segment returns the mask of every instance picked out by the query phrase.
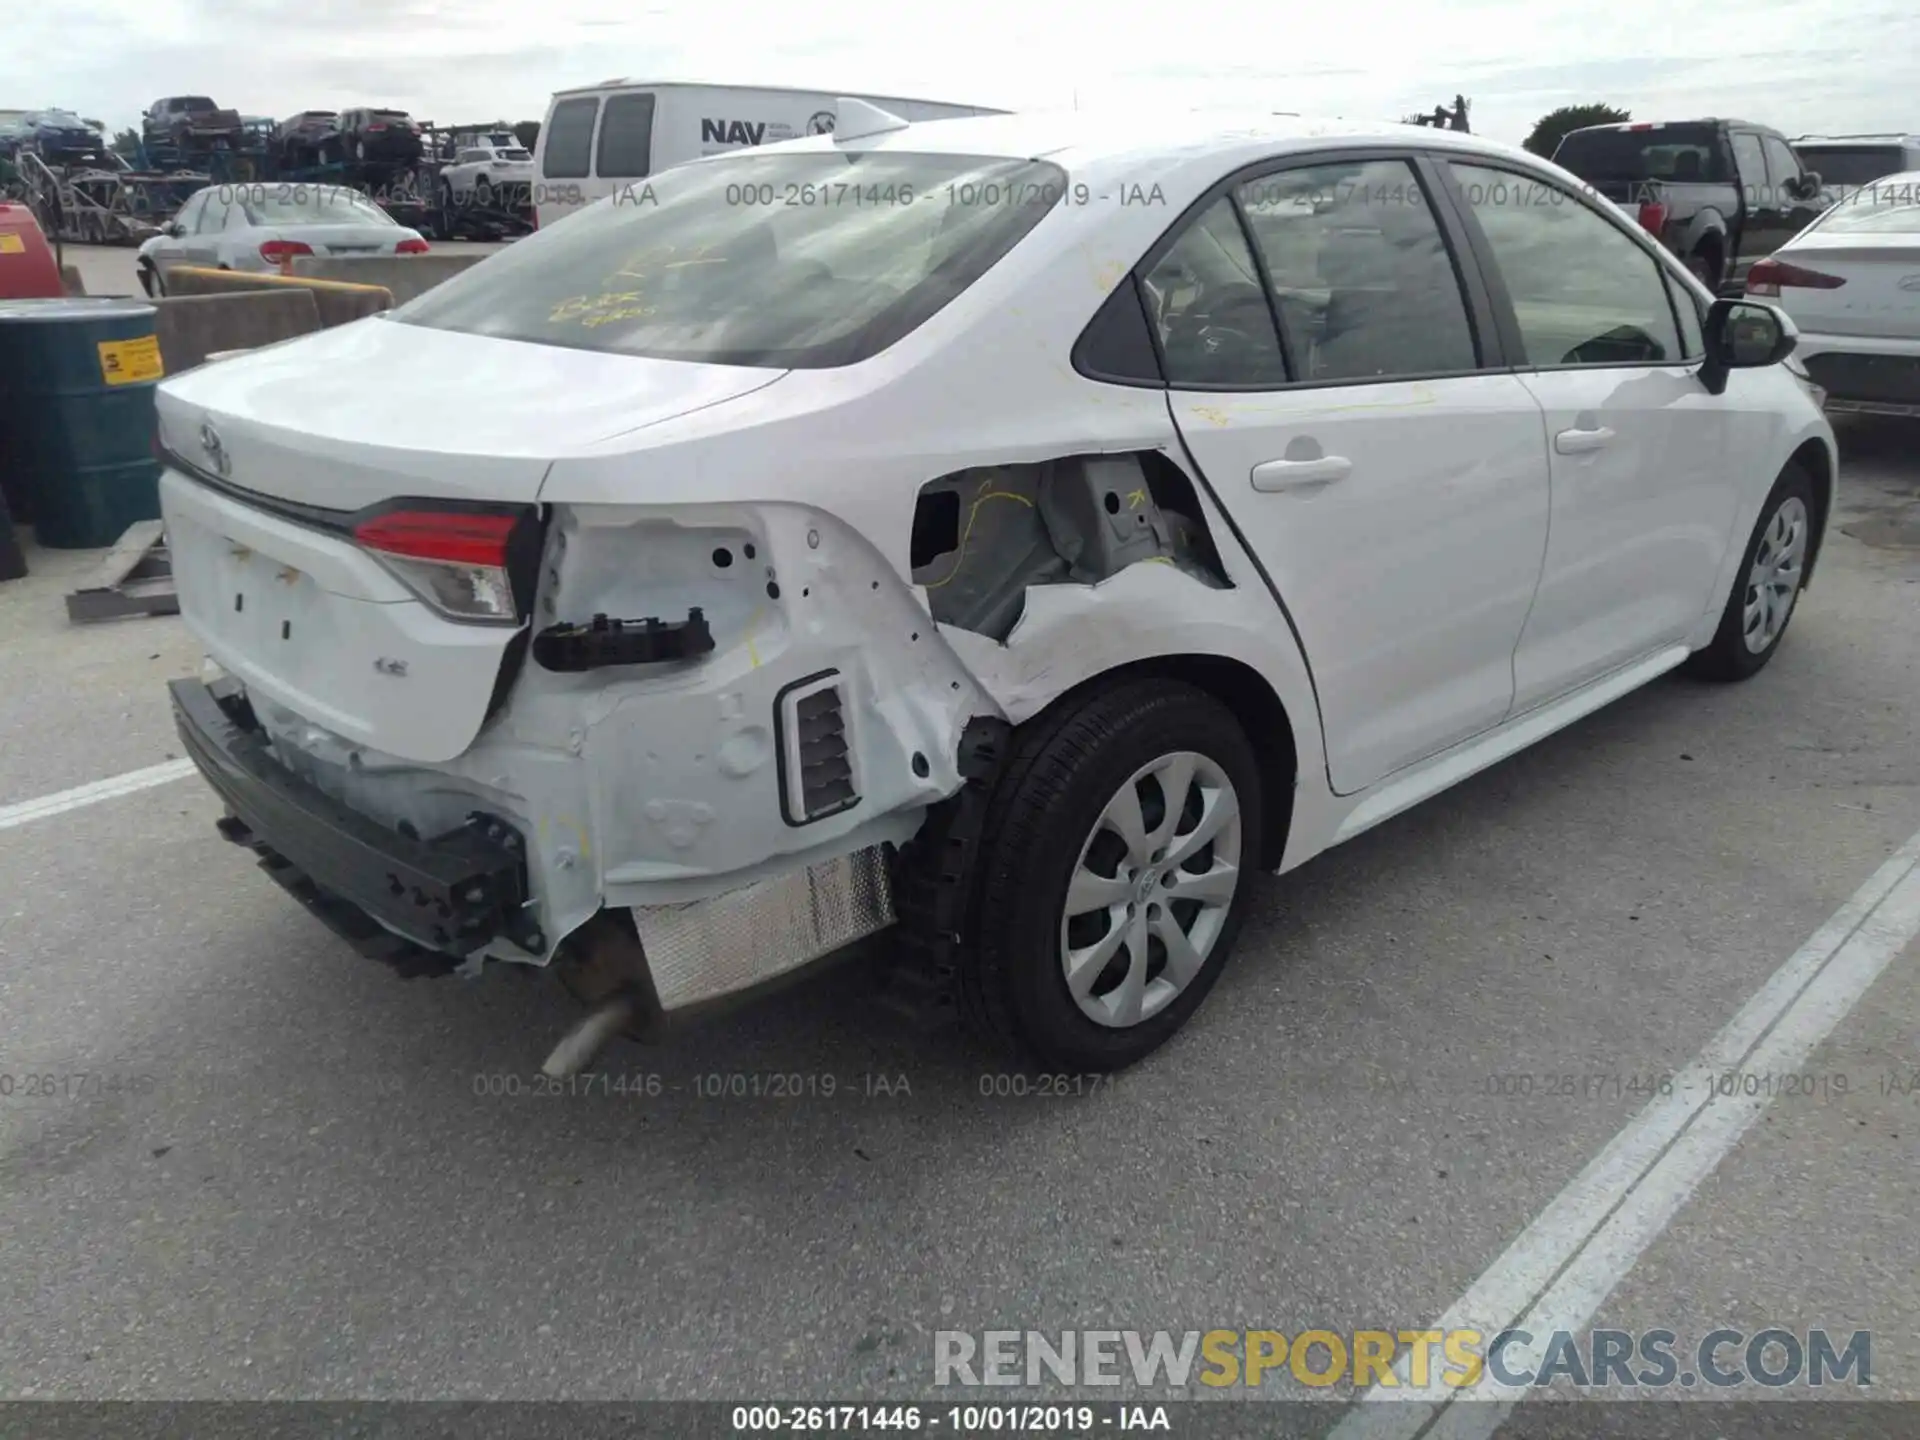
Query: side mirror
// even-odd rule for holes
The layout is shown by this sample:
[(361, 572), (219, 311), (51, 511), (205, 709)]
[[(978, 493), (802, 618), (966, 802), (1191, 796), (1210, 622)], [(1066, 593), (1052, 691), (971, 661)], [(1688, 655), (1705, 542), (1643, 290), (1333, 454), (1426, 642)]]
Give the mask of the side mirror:
[(1704, 324), (1706, 358), (1699, 375), (1708, 392), (1717, 395), (1725, 392), (1730, 371), (1742, 368), (1761, 368), (1779, 363), (1795, 350), (1799, 335), (1788, 315), (1772, 306), (1748, 300), (1722, 298), (1712, 303)]
[(1809, 170), (1802, 173), (1800, 189), (1796, 198), (1803, 200), (1812, 200), (1819, 195), (1823, 187), (1823, 181), (1819, 172)]

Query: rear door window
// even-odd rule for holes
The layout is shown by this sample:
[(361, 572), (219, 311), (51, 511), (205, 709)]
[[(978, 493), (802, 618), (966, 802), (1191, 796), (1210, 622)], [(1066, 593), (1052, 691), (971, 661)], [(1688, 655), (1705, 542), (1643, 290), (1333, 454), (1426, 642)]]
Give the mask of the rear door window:
[(1241, 186), (1237, 193), (1270, 278), (1296, 379), (1304, 381), (1363, 381), (1472, 371), (1478, 363), (1475, 339), (1451, 256), (1416, 175), (1405, 161), (1385, 160), (1310, 166), (1267, 175)]
[(596, 96), (565, 100), (556, 105), (549, 120), (545, 137), (544, 172), (548, 178), (585, 178), (589, 175), (594, 125), (600, 102)]
[(1737, 178), (1746, 204), (1764, 208), (1769, 204), (1764, 155), (1759, 137), (1751, 132), (1733, 132), (1731, 139), (1738, 174)]
[(1288, 380), (1280, 343), (1260, 273), (1231, 198), (1223, 196), (1189, 223), (1167, 251), (1143, 278), (1142, 285), (1169, 384), (1176, 387), (1278, 387)]
[(655, 100), (653, 94), (624, 94), (607, 97), (600, 123), (595, 173), (602, 178), (642, 178), (650, 174), (650, 156)]
[(1794, 198), (1788, 187), (1801, 173), (1799, 162), (1785, 141), (1768, 135), (1762, 141), (1767, 166), (1769, 183), (1779, 204), (1789, 204)]

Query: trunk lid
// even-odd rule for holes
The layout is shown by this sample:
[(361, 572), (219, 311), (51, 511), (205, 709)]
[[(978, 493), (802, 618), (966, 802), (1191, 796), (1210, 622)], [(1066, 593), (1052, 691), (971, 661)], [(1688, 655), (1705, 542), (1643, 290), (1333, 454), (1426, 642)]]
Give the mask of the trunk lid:
[(197, 468), (209, 468), (200, 427), (214, 427), (232, 485), (282, 500), (347, 512), (399, 496), (535, 502), (550, 462), (581, 447), (764, 389), (787, 372), (647, 359), (456, 333), (374, 317), (182, 373), (161, 383), (156, 401), (162, 443)]
[[(352, 537), (343, 514), (395, 499), (536, 503), (552, 460), (584, 446), (766, 388), (786, 372), (649, 360), (433, 330), (376, 317), (184, 372), (161, 383), (156, 402), (161, 442), (181, 462), (162, 476), (162, 505), (183, 617), (210, 654), (255, 695), (354, 745), (421, 763), (443, 763), (461, 754), (480, 732), (519, 625), (448, 618)], [(288, 744), (320, 751), (331, 742), (294, 726)]]
[(1910, 338), (1920, 334), (1920, 233), (1826, 233), (1816, 230), (1802, 235), (1775, 256), (1779, 261), (1846, 281), (1839, 288), (1783, 287), (1778, 297), (1767, 297), (1785, 308), (1801, 330), (1821, 334), (1884, 338)]

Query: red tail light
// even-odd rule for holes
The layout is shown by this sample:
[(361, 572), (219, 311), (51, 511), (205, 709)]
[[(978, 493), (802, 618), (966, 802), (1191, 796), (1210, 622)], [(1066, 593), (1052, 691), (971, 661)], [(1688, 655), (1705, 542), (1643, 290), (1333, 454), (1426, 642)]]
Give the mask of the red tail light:
[(1638, 209), (1638, 221), (1644, 229), (1657, 236), (1662, 232), (1667, 221), (1668, 209), (1664, 203), (1648, 201), (1641, 204)]
[(353, 538), (429, 605), (452, 619), (517, 624), (519, 617), (510, 570), (510, 541), (523, 516), (512, 513), (431, 509), (424, 507), (387, 510), (355, 523)]
[(1782, 288), (1838, 289), (1846, 283), (1844, 278), (1822, 273), (1771, 258), (1754, 263), (1749, 272), (1746, 285), (1747, 293), (1755, 295), (1778, 296)]
[(374, 122), (367, 125), (366, 128), (369, 133), (384, 131), (387, 127), (383, 122)]
[(313, 252), (310, 246), (300, 241), (271, 240), (261, 243), (259, 252), (263, 260), (272, 265), (280, 265), (297, 256), (310, 256)]
[(420, 238), (408, 238), (400, 241), (396, 246), (396, 254), (421, 254), (428, 253), (430, 249), (429, 243), (425, 240)]

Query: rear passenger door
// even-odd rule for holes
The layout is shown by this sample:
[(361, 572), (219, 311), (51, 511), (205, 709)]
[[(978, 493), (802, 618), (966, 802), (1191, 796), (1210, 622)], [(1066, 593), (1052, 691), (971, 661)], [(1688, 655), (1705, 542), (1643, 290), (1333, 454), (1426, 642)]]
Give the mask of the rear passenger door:
[(1431, 169), (1404, 154), (1373, 151), (1293, 162), (1225, 182), (1148, 255), (1139, 272), (1169, 388), (1170, 410), (1191, 455), (1278, 588), (1305, 649), (1321, 707), (1331, 787), (1344, 795), (1502, 722), (1513, 700), (1512, 657), (1540, 571), (1548, 521), (1546, 461), (1539, 412), (1523, 384), (1502, 369), (1482, 290), (1457, 257), (1431, 203)]
[(1689, 291), (1667, 273), (1645, 233), (1531, 173), (1477, 159), (1445, 162), (1453, 198), (1470, 221), (1508, 354), (1524, 365), (1518, 374), (1545, 414), (1552, 484), (1551, 523), (1544, 572), (1514, 658), (1515, 711), (1524, 711), (1684, 640), (1706, 613), (1739, 505), (1738, 477), (1757, 464), (1759, 415), (1743, 410), (1737, 388), (1715, 397), (1699, 381), (1701, 318)]

